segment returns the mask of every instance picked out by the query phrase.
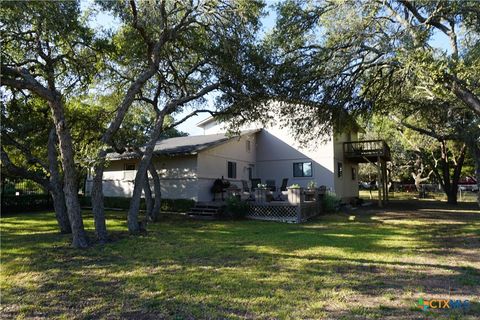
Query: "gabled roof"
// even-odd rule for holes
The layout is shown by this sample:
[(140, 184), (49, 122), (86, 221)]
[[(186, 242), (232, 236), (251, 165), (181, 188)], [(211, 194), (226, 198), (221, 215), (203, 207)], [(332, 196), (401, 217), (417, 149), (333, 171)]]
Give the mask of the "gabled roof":
[[(227, 136), (223, 133), (208, 135), (203, 135), (179, 137), (171, 138), (158, 141), (154, 148), (154, 155), (160, 156), (161, 155), (171, 156), (186, 155), (194, 155), (203, 150), (214, 147), (241, 136), (254, 133), (261, 130), (248, 130), (246, 131), (242, 131), (239, 136)], [(138, 158), (138, 155), (134, 152), (126, 152), (121, 154), (117, 153), (111, 153), (107, 154), (107, 160), (117, 160)], [(145, 150), (143, 146), (140, 150)]]
[(217, 120), (212, 116), (210, 116), (200, 121), (196, 124), (196, 126), (202, 128), (208, 124), (212, 122), (214, 122)]

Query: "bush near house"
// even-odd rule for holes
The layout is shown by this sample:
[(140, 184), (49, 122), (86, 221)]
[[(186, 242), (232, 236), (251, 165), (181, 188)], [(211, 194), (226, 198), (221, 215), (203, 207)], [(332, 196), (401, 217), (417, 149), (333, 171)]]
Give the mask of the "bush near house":
[(12, 212), (33, 211), (44, 210), (48, 210), (53, 209), (53, 202), (49, 194), (25, 194), (21, 195), (1, 195), (1, 208), (2, 214)]
[(246, 202), (241, 200), (236, 197), (230, 197), (226, 199), (226, 208), (225, 212), (226, 216), (231, 218), (236, 219), (244, 218), (246, 215), (248, 210), (248, 206)]
[[(167, 212), (185, 212), (195, 205), (195, 201), (188, 199), (162, 199), (161, 210)], [(125, 197), (104, 197), (104, 204), (105, 208), (118, 209), (129, 209), (130, 203), (131, 198)], [(91, 196), (81, 196), (80, 200), (82, 207), (91, 207)], [(140, 209), (145, 211), (145, 200), (141, 199)]]
[(327, 193), (326, 193), (323, 198), (323, 206), (324, 212), (335, 212), (339, 210), (341, 202), (341, 199), (340, 199), (334, 195)]

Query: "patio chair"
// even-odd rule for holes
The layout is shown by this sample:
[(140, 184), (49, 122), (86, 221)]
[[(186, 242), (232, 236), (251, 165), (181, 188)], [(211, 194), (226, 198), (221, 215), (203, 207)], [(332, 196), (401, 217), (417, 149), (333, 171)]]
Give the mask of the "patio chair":
[(284, 178), (282, 181), (282, 185), (281, 186), (280, 191), (287, 191), (288, 178)]
[(275, 180), (266, 180), (266, 183), (267, 187), (270, 191), (274, 192), (276, 191)]

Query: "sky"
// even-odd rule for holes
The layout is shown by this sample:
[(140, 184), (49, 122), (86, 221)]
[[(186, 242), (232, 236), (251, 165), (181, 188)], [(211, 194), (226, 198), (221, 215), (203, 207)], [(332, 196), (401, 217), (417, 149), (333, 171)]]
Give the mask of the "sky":
[[(266, 16), (262, 18), (262, 28), (260, 32), (261, 34), (266, 33), (273, 29), (275, 24), (276, 14), (273, 6), (280, 1), (277, 0), (264, 0), (267, 5), (266, 10)], [(190, 135), (198, 135), (203, 134), (203, 130), (197, 127), (197, 123), (210, 116), (207, 114), (200, 114), (200, 115), (192, 117), (178, 126), (177, 129)], [(95, 19), (91, 23), (92, 28), (116, 29), (114, 28), (120, 23), (109, 15), (101, 12), (97, 14)], [(447, 36), (441, 33), (436, 33), (432, 39), (431, 46), (439, 48), (448, 52), (450, 51), (449, 42)], [(82, 11), (89, 7), (90, 7), (94, 0), (82, 0), (81, 5)], [(181, 119), (186, 115), (192, 111), (192, 109), (186, 109), (185, 111), (175, 115), (175, 119)], [(207, 102), (207, 106), (210, 106), (213, 110), (213, 101), (214, 97), (211, 95), (206, 97)]]

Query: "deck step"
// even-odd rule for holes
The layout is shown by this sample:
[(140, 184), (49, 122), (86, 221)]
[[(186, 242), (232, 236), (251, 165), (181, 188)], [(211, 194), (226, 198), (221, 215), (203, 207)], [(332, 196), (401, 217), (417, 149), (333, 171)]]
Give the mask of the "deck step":
[(218, 214), (219, 212), (219, 210), (209, 209), (196, 208), (193, 208), (189, 211), (192, 213), (205, 213)]
[(224, 204), (220, 203), (197, 203), (194, 207), (190, 209), (190, 211), (186, 213), (190, 217), (200, 219), (207, 219), (212, 220), (220, 216), (224, 206)]

